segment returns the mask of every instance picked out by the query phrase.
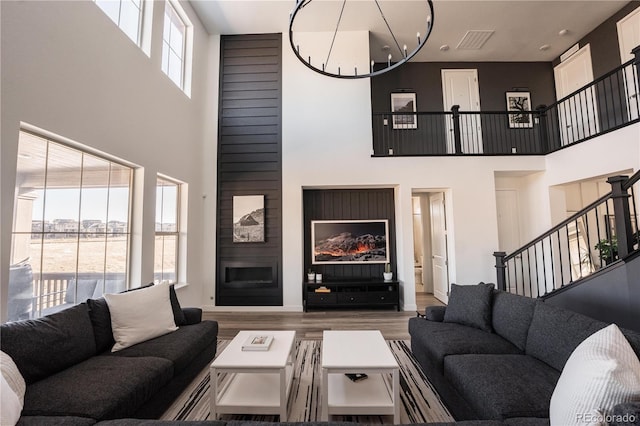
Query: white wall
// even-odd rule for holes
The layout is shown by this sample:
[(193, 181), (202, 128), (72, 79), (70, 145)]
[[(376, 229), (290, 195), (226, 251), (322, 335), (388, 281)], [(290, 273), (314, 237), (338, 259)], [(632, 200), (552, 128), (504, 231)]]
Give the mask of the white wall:
[[(495, 207), (494, 170), (544, 170), (544, 157), (428, 158), (424, 157), (371, 158), (372, 146), (370, 84), (368, 80), (341, 80), (323, 76), (311, 71), (297, 60), (283, 37), (283, 191), (284, 309), (299, 310), (302, 304), (300, 288), (304, 273), (303, 266), (302, 192), (303, 188), (373, 187), (391, 187), (396, 189), (396, 208), (398, 268), (398, 278), (404, 282), (404, 310), (415, 310), (415, 287), (413, 269), (413, 239), (411, 197), (412, 189), (446, 191), (449, 223), (451, 281), (462, 284), (474, 284), (480, 281), (495, 281), (493, 251), (497, 249), (497, 219)], [(353, 43), (360, 43), (362, 54), (368, 53), (368, 35), (353, 33)]]
[(496, 189), (514, 189), (519, 192), (520, 228), (523, 244), (530, 241), (567, 217), (571, 212), (575, 212), (610, 190), (610, 186), (594, 179), (602, 180), (604, 176), (620, 174), (629, 175), (640, 169), (640, 162), (637, 157), (640, 152), (640, 124), (636, 124), (546, 156), (543, 171), (528, 174), (518, 173), (511, 175), (507, 173), (497, 173), (496, 178)]
[[(145, 225), (137, 230), (139, 267), (131, 277), (133, 285), (150, 281), (153, 275), (153, 259), (155, 211), (155, 176), (159, 172), (189, 183), (189, 234), (187, 252), (188, 266), (187, 275), (189, 286), (178, 291), (182, 304), (199, 305), (202, 300), (204, 259), (202, 255), (203, 239), (209, 237), (200, 232), (204, 224), (202, 190), (203, 145), (206, 120), (215, 120), (216, 115), (204, 115), (212, 109), (206, 107), (209, 71), (209, 38), (188, 3), (182, 3), (194, 26), (193, 72), (191, 99), (174, 85), (160, 69), (164, 2), (154, 2), (151, 56), (146, 55), (92, 2), (32, 1), (26, 2), (1, 2), (2, 76), (1, 117), (2, 187), (0, 263), (2, 295), (6, 296), (12, 223), (18, 133), (21, 121), (133, 163), (144, 168), (143, 196), (135, 201), (134, 209), (140, 211)], [(206, 136), (211, 140), (214, 136), (209, 129)], [(207, 219), (214, 220), (209, 212)]]

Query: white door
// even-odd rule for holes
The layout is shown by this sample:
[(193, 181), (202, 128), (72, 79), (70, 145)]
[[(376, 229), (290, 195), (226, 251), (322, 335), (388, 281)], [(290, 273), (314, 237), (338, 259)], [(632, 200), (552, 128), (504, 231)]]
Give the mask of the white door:
[[(596, 105), (596, 93), (593, 87), (588, 90), (580, 92), (558, 104), (558, 111), (561, 140), (563, 146), (596, 134), (599, 130), (598, 116)], [(590, 45), (588, 44), (554, 68), (554, 73), (556, 85), (556, 96), (558, 100), (564, 98), (589, 83), (593, 81), (593, 74), (590, 49)]]
[[(477, 69), (442, 69), (442, 75), (444, 110), (450, 112), (452, 105), (460, 105), (460, 111), (469, 112), (480, 112), (479, 86), (477, 74)], [(481, 122), (479, 114), (462, 114), (460, 118), (461, 148), (463, 153), (472, 153), (479, 154), (483, 153)], [(447, 144), (447, 153), (455, 153), (455, 147), (453, 123), (450, 116), (446, 116)]]
[(518, 216), (519, 218), (517, 191), (513, 190), (496, 190), (496, 204), (498, 224), (498, 242), (500, 251), (505, 251), (508, 255), (520, 247), (520, 234)]
[(447, 235), (445, 214), (444, 193), (430, 194), (431, 234), (432, 264), (434, 296), (442, 302), (447, 303), (448, 299), (448, 291), (449, 287), (448, 278), (447, 245)]
[[(521, 246), (519, 224), (519, 213), (517, 191), (513, 190), (496, 190), (496, 205), (498, 225), (498, 249), (508, 254), (512, 253)], [(522, 256), (520, 255), (514, 259), (514, 266), (515, 270), (521, 270), (522, 262)], [(510, 287), (509, 291), (515, 292), (516, 288), (515, 282), (509, 282)]]
[[(621, 59), (621, 63), (625, 63), (634, 57), (630, 50), (640, 45), (640, 8), (637, 9), (618, 22), (617, 26)], [(637, 68), (633, 66), (625, 67), (624, 75), (625, 93), (627, 101), (627, 110), (630, 120), (638, 119), (639, 115), (639, 102), (640, 90), (638, 87)]]

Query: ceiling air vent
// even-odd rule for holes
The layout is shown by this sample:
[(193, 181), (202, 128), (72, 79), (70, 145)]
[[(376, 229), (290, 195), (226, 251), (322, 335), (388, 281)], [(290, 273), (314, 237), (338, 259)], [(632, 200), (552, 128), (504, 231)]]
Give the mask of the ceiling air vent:
[(457, 49), (470, 50), (479, 50), (493, 34), (495, 32), (492, 30), (469, 30), (462, 39), (457, 46)]

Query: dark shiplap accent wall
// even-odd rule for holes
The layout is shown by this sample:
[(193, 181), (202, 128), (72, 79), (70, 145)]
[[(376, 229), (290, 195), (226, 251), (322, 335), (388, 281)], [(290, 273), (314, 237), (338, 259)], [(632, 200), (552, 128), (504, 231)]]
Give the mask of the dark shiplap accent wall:
[(315, 273), (322, 273), (325, 281), (353, 278), (381, 278), (384, 271), (384, 264), (336, 265), (311, 265), (311, 220), (345, 220), (368, 219), (387, 219), (389, 227), (389, 236), (390, 258), (392, 271), (396, 271), (395, 216), (394, 189), (390, 188), (374, 189), (337, 189), (333, 190), (307, 189), (303, 191), (304, 225), (304, 244), (305, 276), (300, 279), (306, 279), (306, 271), (311, 268)]
[[(282, 63), (281, 34), (221, 36), (221, 45), (218, 153), (217, 171), (218, 185), (217, 216), (217, 265), (216, 304), (220, 306), (239, 305), (262, 305), (277, 306), (282, 305), (282, 156), (281, 148), (282, 94)], [(233, 195), (261, 195), (265, 195), (265, 243), (232, 243), (233, 220), (232, 215)], [(241, 261), (245, 266), (275, 264), (277, 268), (277, 287), (257, 289), (229, 289), (224, 287), (224, 264), (236, 264)]]

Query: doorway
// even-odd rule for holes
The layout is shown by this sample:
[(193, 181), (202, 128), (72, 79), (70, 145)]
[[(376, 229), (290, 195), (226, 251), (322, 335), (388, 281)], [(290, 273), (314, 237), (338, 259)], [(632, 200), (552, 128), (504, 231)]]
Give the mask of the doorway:
[(449, 286), (448, 255), (445, 192), (421, 192), (415, 191), (412, 195), (413, 228), (414, 244), (414, 266), (415, 286), (417, 299), (423, 295), (432, 295), (440, 301), (446, 303), (448, 300)]
[[(450, 111), (452, 106), (456, 105), (460, 105), (460, 111), (467, 112), (480, 112), (480, 104), (478, 76), (476, 69), (444, 69), (441, 71), (442, 77), (444, 108), (445, 111)], [(479, 114), (466, 114), (461, 116), (460, 133), (462, 153), (466, 153), (483, 154), (483, 147), (481, 123)], [(455, 145), (453, 123), (451, 116), (446, 116), (445, 121), (447, 140), (447, 152), (450, 154), (456, 152)]]
[[(596, 102), (596, 94), (593, 86), (587, 90), (570, 97), (558, 103), (558, 113), (560, 124), (561, 143), (564, 146), (599, 133), (599, 123)], [(590, 45), (587, 44), (567, 59), (554, 68), (554, 74), (556, 86), (556, 99), (560, 100), (593, 81), (593, 74)]]
[[(622, 65), (635, 57), (630, 51), (640, 44), (640, 7), (639, 7), (621, 20), (617, 22), (617, 27), (621, 60)], [(627, 101), (627, 111), (630, 121), (639, 118), (639, 103), (640, 89), (638, 88), (637, 67), (626, 67), (624, 74), (624, 83), (625, 97)]]

